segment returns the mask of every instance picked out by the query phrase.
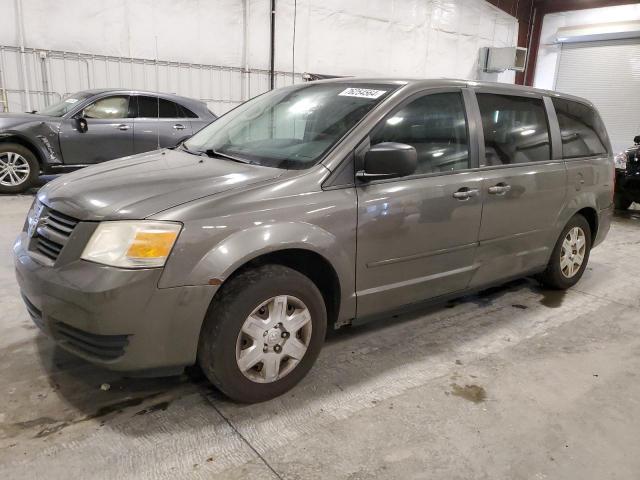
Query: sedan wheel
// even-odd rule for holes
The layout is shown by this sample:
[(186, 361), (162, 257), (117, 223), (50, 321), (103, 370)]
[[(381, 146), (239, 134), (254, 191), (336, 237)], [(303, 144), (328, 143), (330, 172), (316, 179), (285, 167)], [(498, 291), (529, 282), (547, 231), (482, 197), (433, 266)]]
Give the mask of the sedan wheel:
[(29, 163), (26, 158), (19, 154), (14, 152), (2, 152), (0, 155), (0, 185), (8, 187), (17, 187), (26, 182), (29, 178), (31, 170)]

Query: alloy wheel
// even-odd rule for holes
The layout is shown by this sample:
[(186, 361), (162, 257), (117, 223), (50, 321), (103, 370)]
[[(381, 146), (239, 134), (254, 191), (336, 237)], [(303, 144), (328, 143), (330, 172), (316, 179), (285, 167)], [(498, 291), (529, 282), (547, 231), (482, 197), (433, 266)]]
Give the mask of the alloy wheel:
[(30, 174), (30, 166), (27, 160), (19, 154), (14, 152), (2, 152), (0, 155), (0, 185), (5, 186), (14, 187), (26, 182)]

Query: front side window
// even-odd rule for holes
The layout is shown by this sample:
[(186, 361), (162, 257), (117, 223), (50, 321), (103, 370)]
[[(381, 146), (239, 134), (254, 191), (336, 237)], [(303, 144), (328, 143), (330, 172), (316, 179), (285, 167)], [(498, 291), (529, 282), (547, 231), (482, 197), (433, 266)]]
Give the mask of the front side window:
[(188, 150), (231, 156), (242, 161), (267, 166), (290, 169), (304, 169), (313, 166), (370, 111), (399, 86), (394, 84), (336, 82), (299, 85), (275, 90), (250, 100), (221, 117), (188, 140), (185, 144)]
[(175, 103), (165, 99), (157, 97), (142, 96), (138, 96), (138, 118), (180, 118), (183, 116), (179, 112), (178, 107)]
[(477, 98), (482, 119), (485, 148), (485, 161), (483, 166), (505, 165), (541, 161), (547, 161), (551, 159), (551, 151), (549, 129), (543, 99), (495, 94), (478, 93)]
[(84, 109), (83, 115), (85, 118), (96, 119), (111, 119), (128, 118), (128, 110), (129, 96), (113, 96), (100, 99)]
[(396, 142), (411, 145), (417, 150), (418, 164), (415, 174), (424, 174), (465, 169), (469, 168), (469, 155), (466, 118), (462, 94), (452, 92), (426, 95), (415, 100), (391, 114), (371, 136), (371, 145), (386, 142)]
[(605, 128), (598, 114), (588, 106), (577, 102), (553, 97), (552, 101), (556, 111), (561, 133), (563, 158), (575, 158), (606, 154), (608, 141)]

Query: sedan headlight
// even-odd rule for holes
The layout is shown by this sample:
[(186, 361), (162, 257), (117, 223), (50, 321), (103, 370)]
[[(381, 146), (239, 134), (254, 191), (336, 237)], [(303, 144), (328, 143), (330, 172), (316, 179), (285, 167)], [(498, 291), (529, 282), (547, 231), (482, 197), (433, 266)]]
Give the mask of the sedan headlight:
[(182, 228), (181, 224), (169, 222), (147, 221), (106, 221), (99, 224), (85, 248), (81, 256), (82, 259), (111, 266), (129, 268), (144, 268), (163, 267)]
[(614, 158), (615, 168), (618, 169), (622, 170), (626, 170), (627, 166), (627, 156), (625, 152), (621, 152), (614, 156)]

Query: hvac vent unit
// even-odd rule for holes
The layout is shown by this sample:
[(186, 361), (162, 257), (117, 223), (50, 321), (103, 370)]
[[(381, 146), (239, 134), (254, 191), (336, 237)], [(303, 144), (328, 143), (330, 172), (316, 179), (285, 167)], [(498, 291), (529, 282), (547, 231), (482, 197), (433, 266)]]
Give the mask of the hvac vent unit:
[(480, 49), (480, 66), (483, 71), (489, 73), (499, 73), (508, 70), (513, 70), (519, 72), (524, 71), (526, 62), (527, 53), (527, 49), (522, 47), (510, 47), (498, 48), (486, 47)]

